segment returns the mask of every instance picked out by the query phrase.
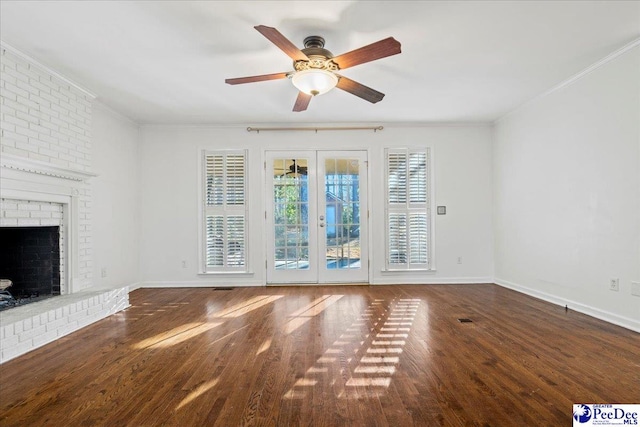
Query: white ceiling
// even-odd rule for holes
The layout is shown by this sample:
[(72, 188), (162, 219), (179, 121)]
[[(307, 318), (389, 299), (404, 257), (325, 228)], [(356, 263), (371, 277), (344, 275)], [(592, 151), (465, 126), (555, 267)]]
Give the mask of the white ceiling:
[[(270, 123), (476, 122), (492, 121), (640, 37), (640, 1), (490, 1), (406, 1), (257, 1), (176, 1), (0, 1), (0, 38), (7, 44), (32, 57), (96, 94), (99, 101), (139, 123), (187, 124)], [(306, 113), (291, 112), (297, 93), (289, 81), (279, 80), (232, 86), (224, 84), (226, 78), (291, 71), (293, 61), (252, 27), (260, 24), (274, 27), (299, 47), (307, 35), (323, 35), (327, 48), (337, 55), (393, 35), (402, 44), (401, 54), (344, 70), (341, 74), (387, 94), (383, 101), (373, 105), (338, 89), (313, 99)]]

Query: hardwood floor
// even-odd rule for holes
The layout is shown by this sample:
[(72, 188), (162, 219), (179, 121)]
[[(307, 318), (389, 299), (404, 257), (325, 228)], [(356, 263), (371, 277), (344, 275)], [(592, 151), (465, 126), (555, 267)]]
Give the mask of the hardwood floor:
[[(405, 285), (401, 286), (353, 286), (241, 288), (230, 290), (196, 289), (139, 289), (130, 294), (131, 308), (0, 366), (0, 425), (5, 426), (385, 426), (571, 426), (572, 403), (640, 403), (640, 334), (492, 285)], [(459, 318), (470, 318), (472, 323), (460, 323)]]

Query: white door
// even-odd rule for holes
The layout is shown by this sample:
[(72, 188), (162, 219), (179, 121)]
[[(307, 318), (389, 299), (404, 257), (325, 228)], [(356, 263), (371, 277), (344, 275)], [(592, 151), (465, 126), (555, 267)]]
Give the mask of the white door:
[(267, 283), (368, 283), (367, 216), (367, 188), (366, 151), (268, 151), (266, 156), (267, 198)]

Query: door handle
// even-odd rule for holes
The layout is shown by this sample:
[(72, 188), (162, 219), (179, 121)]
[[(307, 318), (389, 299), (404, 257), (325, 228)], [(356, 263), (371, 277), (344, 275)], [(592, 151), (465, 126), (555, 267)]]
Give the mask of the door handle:
[(322, 215), (320, 215), (319, 218), (319, 220), (324, 220), (324, 216)]
[(320, 227), (324, 227), (326, 225), (324, 223), (320, 223), (319, 225)]

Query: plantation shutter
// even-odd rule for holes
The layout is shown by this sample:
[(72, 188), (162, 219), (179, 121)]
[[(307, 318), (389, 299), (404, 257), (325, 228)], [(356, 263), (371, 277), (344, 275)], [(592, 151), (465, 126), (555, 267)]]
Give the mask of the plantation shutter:
[(246, 238), (247, 234), (246, 225), (247, 212), (246, 193), (246, 153), (242, 151), (227, 152), (205, 152), (204, 160), (205, 166), (205, 251), (206, 271), (232, 271), (239, 270), (246, 271)]
[(428, 269), (430, 264), (430, 229), (429, 185), (428, 180), (429, 154), (428, 150), (387, 149), (386, 154), (386, 177), (387, 181), (386, 202), (387, 250), (386, 269)]

